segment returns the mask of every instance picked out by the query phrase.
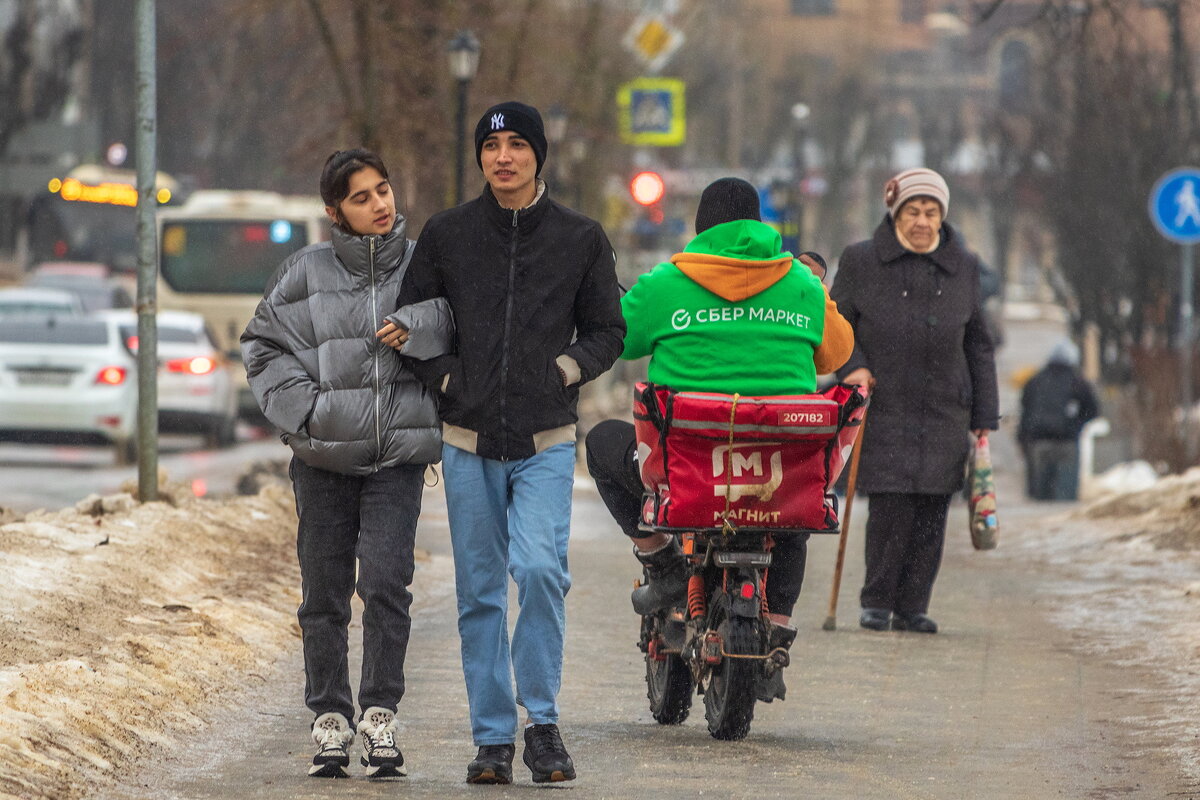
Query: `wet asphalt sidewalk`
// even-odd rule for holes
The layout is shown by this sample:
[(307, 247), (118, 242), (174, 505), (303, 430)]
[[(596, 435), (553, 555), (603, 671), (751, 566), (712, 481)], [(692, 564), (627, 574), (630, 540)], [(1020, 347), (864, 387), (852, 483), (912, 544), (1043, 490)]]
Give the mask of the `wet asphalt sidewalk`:
[(836, 632), (822, 631), (836, 548), (834, 536), (813, 540), (805, 591), (793, 620), (801, 630), (787, 674), (788, 700), (758, 707), (749, 737), (741, 742), (717, 742), (707, 735), (699, 698), (685, 724), (665, 728), (648, 714), (635, 618), (627, 594), (639, 569), (586, 479), (577, 487), (571, 562), (575, 583), (568, 600), (568, 634), (561, 725), (580, 777), (574, 783), (533, 786), (517, 752), (514, 786), (472, 787), (463, 782), (472, 748), (460, 668), (448, 543), (440, 487), (427, 493), (419, 545), (433, 553), (418, 569), (406, 698), (400, 707), (401, 739), (411, 775), (397, 782), (369, 783), (353, 765), (351, 780), (323, 781), (305, 777), (311, 753), (298, 639), (267, 680), (254, 683), (239, 706), (212, 710), (212, 725), (189, 736), (181, 749), (149, 759), (108, 797), (135, 800), (248, 800), (252, 798), (517, 797), (545, 791), (572, 798), (856, 798), (1021, 800), (1051, 798), (1200, 798), (1200, 787), (1143, 721), (1171, 699), (1155, 673), (1090, 654), (1078, 628), (1067, 631), (1051, 622), (1068, 576), (1053, 564), (1005, 553), (1005, 537), (1013, 541), (1042, 525), (1047, 511), (1022, 500), (1014, 448), (1003, 432), (995, 442), (1002, 524), (1001, 550), (982, 554), (971, 550), (962, 500), (952, 506), (946, 556), (930, 612), (943, 628), (938, 635), (865, 632), (856, 625), (866, 502), (856, 503)]
[[(937, 636), (865, 632), (856, 626), (862, 516), (852, 537), (837, 632), (822, 631), (836, 542), (831, 537), (813, 544), (807, 588), (795, 618), (801, 631), (787, 675), (788, 700), (757, 708), (752, 732), (744, 742), (717, 742), (708, 736), (698, 702), (689, 721), (675, 728), (656, 725), (646, 707), (641, 657), (636, 648), (637, 622), (625, 599), (637, 569), (622, 539), (607, 524), (599, 501), (579, 492), (572, 560), (576, 583), (570, 597), (562, 728), (581, 777), (574, 783), (534, 788), (518, 758), (512, 787), (471, 787), (462, 782), (472, 749), (458, 657), (449, 560), (438, 553), (420, 569), (408, 675), (409, 690), (401, 708), (401, 743), (412, 773), (400, 783), (371, 784), (363, 778), (324, 782), (305, 777), (310, 754), (299, 649), (284, 656), (267, 682), (254, 685), (242, 706), (213, 711), (214, 725), (186, 739), (187, 749), (149, 762), (111, 797), (197, 800), (266, 798), (519, 796), (532, 791), (564, 792), (575, 798), (683, 797), (936, 798), (1196, 797), (1171, 757), (1148, 746), (1145, 735), (1124, 721), (1146, 713), (1155, 696), (1148, 676), (1081, 654), (1070, 637), (1045, 620), (1045, 584), (1058, 579), (1035, 565), (1016, 565), (970, 550), (964, 525), (950, 543), (933, 610), (943, 629)], [(430, 503), (426, 540), (444, 518)]]

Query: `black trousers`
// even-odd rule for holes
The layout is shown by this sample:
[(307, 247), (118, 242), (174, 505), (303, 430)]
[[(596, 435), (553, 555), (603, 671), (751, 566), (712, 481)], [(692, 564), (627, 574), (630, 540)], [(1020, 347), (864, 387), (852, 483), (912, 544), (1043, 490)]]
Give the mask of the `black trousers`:
[(404, 664), (411, 626), (409, 610), (413, 598), (408, 588), (413, 578), (415, 530), (422, 497), (424, 465), (399, 465), (365, 476), (344, 475), (315, 468), (293, 458), (290, 468), (299, 519), (297, 549), (302, 579), (302, 602), (298, 610), (306, 672), (305, 703), (315, 715), (337, 711), (353, 723), (355, 718), (348, 672), (348, 627), (351, 620), (351, 598), (356, 590), (363, 603), (363, 657), (358, 701), (361, 711), (376, 706), (395, 711), (404, 691)]
[(879, 493), (870, 495), (868, 517), (866, 525), (866, 577), (860, 596), (861, 607), (885, 609), (906, 616), (927, 612), (932, 591), (942, 557), (950, 495)]
[[(631, 538), (643, 538), (646, 534), (638, 530), (644, 488), (641, 482), (636, 456), (636, 439), (633, 424), (619, 420), (606, 420), (593, 427), (586, 437), (587, 466), (602, 499), (624, 533)], [(767, 605), (772, 614), (790, 615), (801, 591), (805, 571), (808, 534), (779, 535), (772, 550), (772, 564), (768, 571), (766, 591)]]

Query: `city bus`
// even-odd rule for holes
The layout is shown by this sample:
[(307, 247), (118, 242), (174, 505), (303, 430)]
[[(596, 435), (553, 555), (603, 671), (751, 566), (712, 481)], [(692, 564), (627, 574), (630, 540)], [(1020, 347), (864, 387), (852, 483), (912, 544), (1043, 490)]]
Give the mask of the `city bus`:
[[(86, 163), (49, 182), (46, 193), (34, 198), (29, 209), (25, 269), (47, 262), (96, 262), (105, 264), (116, 273), (135, 273), (137, 268), (136, 215), (137, 195), (135, 172)], [(156, 198), (161, 209), (179, 203), (184, 199), (179, 183), (169, 175), (159, 172), (156, 177)]]
[[(239, 337), (254, 312), (270, 277), (287, 256), (308, 244), (329, 239), (331, 225), (319, 196), (289, 196), (263, 191), (197, 190), (182, 205), (161, 208), (157, 214), (159, 250), (158, 304), (160, 309), (188, 311), (203, 315), (219, 348), (235, 363), (241, 364)], [(244, 371), (240, 370), (239, 410), (246, 416), (257, 418), (258, 408), (245, 381)]]

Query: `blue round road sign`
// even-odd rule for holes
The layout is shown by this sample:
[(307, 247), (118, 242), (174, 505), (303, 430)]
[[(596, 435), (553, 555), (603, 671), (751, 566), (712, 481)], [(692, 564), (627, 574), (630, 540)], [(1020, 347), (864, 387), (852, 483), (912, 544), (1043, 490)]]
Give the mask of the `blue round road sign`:
[(1172, 241), (1182, 244), (1200, 243), (1200, 170), (1191, 166), (1173, 170), (1163, 175), (1156, 184), (1150, 196), (1149, 210), (1151, 219), (1161, 234)]

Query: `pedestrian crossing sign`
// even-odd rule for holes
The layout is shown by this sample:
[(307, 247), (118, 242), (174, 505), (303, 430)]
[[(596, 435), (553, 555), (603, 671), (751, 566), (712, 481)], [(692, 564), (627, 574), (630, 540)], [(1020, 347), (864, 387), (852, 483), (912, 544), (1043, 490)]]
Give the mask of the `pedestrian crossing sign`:
[(685, 85), (682, 80), (666, 78), (639, 78), (621, 85), (618, 94), (618, 101), (620, 112), (620, 132), (622, 140), (629, 144), (651, 146), (678, 146), (684, 144), (686, 128), (685, 107)]
[(1174, 242), (1182, 244), (1192, 244), (1200, 242), (1200, 168), (1184, 167), (1167, 172), (1156, 184), (1150, 197), (1150, 217), (1162, 235)]

